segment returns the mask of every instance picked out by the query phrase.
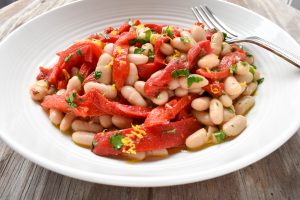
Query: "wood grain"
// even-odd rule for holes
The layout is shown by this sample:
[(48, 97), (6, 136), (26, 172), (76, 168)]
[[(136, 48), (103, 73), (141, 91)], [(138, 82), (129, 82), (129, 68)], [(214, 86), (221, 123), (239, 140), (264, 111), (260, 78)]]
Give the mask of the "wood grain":
[[(115, 187), (90, 183), (63, 176), (40, 167), (22, 157), (16, 153), (0, 140), (0, 199), (101, 199), (105, 200), (114, 199), (126, 199), (130, 200), (141, 199), (174, 200), (189, 199), (280, 199), (299, 199), (300, 193), (300, 131), (298, 131), (289, 141), (276, 151), (262, 160), (239, 171), (214, 179), (197, 183), (171, 187), (151, 188), (135, 188)], [(71, 2), (71, 0), (19, 0), (19, 1), (7, 7), (0, 10), (0, 40), (21, 25), (36, 16), (44, 12), (66, 3)], [(231, 0), (229, 1), (248, 8), (268, 18), (286, 30), (300, 43), (300, 12), (292, 8), (288, 7), (278, 0), (274, 1), (270, 0), (258, 1), (260, 0)]]

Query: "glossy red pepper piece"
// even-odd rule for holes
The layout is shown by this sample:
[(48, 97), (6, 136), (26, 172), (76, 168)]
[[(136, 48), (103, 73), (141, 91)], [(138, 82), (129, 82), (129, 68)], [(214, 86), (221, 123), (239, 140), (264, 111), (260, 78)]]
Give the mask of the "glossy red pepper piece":
[(146, 81), (151, 75), (162, 68), (162, 66), (160, 65), (158, 65), (154, 63), (147, 63), (145, 64), (137, 65), (137, 67), (139, 78)]
[[(136, 152), (142, 152), (160, 149), (165, 149), (179, 146), (185, 143), (186, 138), (200, 128), (200, 125), (194, 117), (174, 122), (170, 122), (165, 124), (158, 124), (151, 126), (142, 126), (141, 129), (145, 131), (146, 135), (141, 139), (132, 139), (135, 146)], [(118, 131), (111, 131), (104, 133), (99, 133), (95, 135), (92, 150), (95, 154), (103, 156), (116, 155), (121, 154), (122, 150), (127, 147), (123, 145), (119, 150), (113, 147), (110, 141), (110, 137), (117, 133)], [(119, 131), (120, 136), (121, 135), (125, 137), (134, 129), (130, 128)]]
[(206, 91), (211, 95), (214, 97), (219, 97), (223, 94), (224, 88), (224, 83), (221, 83), (217, 81), (214, 82), (209, 84), (202, 88)]
[(187, 54), (187, 64), (189, 69), (190, 69), (195, 65), (198, 60), (198, 58), (210, 53), (211, 53), (212, 50), (210, 45), (210, 41), (206, 40), (199, 42), (190, 49)]
[(154, 31), (160, 34), (162, 33), (162, 28), (167, 25), (152, 24), (144, 24), (144, 26), (149, 28)]
[(165, 56), (160, 50), (160, 48), (162, 44), (167, 42), (170, 39), (167, 37), (161, 36), (163, 37), (158, 37), (156, 41), (154, 46), (155, 52), (154, 62), (158, 67), (159, 65), (163, 66), (165, 65), (164, 58), (165, 60)]

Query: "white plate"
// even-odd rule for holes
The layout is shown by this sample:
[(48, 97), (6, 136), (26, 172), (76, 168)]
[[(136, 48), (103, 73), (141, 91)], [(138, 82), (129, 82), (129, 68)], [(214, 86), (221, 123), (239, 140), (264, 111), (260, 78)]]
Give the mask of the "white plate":
[(188, 26), (195, 21), (189, 7), (205, 2), (222, 19), (230, 26), (244, 33), (258, 35), (294, 52), (300, 52), (300, 48), (294, 40), (283, 30), (268, 20), (248, 10), (229, 3), (218, 1), (199, 1), (187, 0), (183, 1), (139, 0), (116, 1), (110, 0), (102, 1), (90, 0), (77, 2), (60, 8), (38, 17), (15, 31), (2, 42), (0, 48), (0, 90), (2, 94), (0, 108), (0, 132), (2, 139), (15, 150), (32, 161), (46, 168), (65, 175), (88, 181), (113, 185), (142, 187), (143, 186), (159, 186), (174, 185), (204, 180), (226, 174), (244, 167), (260, 159), (269, 154), (289, 139), (299, 127), (300, 119), (298, 115), (300, 111), (300, 71), (294, 67), (271, 54), (254, 46), (246, 45), (256, 58), (256, 64), (265, 78), (265, 82), (260, 86), (256, 100), (256, 105), (248, 116), (248, 128), (234, 140), (196, 152), (181, 152), (159, 161), (153, 162), (143, 162), (132, 164), (123, 161), (97, 156), (86, 149), (81, 148), (72, 143), (71, 139), (52, 126), (46, 115), (38, 105), (31, 100), (28, 91), (29, 84), (33, 83), (38, 72), (38, 66), (50, 63), (56, 52), (65, 48), (75, 40), (101, 30), (108, 25), (117, 26), (129, 18), (139, 18), (144, 22), (153, 22), (175, 24), (182, 26)]

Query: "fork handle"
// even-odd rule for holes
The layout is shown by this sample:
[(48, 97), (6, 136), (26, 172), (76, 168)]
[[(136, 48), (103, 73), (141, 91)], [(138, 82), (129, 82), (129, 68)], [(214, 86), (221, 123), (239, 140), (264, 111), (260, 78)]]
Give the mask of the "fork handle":
[(288, 51), (263, 39), (259, 37), (253, 36), (254, 37), (236, 38), (230, 39), (226, 42), (231, 43), (239, 43), (246, 42), (254, 44), (259, 46), (273, 53), (287, 61), (295, 66), (300, 69), (300, 57), (299, 57)]

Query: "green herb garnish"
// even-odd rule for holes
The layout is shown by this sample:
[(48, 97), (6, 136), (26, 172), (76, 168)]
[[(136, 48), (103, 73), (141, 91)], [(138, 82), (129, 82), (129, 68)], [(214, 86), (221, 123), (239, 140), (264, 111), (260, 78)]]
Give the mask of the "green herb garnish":
[(173, 129), (168, 130), (164, 130), (161, 132), (168, 134), (175, 134), (177, 130), (175, 128)]
[(233, 74), (237, 71), (237, 65), (236, 64), (230, 67), (230, 73)]
[(182, 37), (180, 37), (180, 41), (184, 43), (185, 44), (186, 44), (190, 43), (190, 39), (188, 37), (184, 36)]
[(249, 71), (253, 76), (255, 74), (256, 70), (251, 64), (250, 66)]
[(95, 79), (97, 80), (101, 78), (102, 74), (102, 72), (100, 71), (95, 71), (94, 76)]
[(146, 50), (142, 48), (135, 48), (134, 50), (134, 54), (140, 54), (144, 52)]
[(71, 53), (69, 54), (65, 57), (64, 62), (68, 62), (72, 56), (74, 54)]
[(66, 97), (65, 101), (67, 102), (69, 107), (72, 108), (76, 108), (77, 106), (78, 105), (74, 102), (76, 97), (76, 93), (74, 92), (73, 92), (67, 97)]
[(84, 75), (82, 75), (78, 73), (77, 76), (81, 83), (84, 81)]
[(117, 131), (116, 133), (110, 136), (109, 140), (114, 149), (119, 150), (121, 149), (123, 145), (122, 140), (125, 137), (120, 134), (121, 132), (122, 131)]
[(151, 30), (150, 29), (146, 31), (145, 32), (145, 39), (146, 41), (150, 41), (151, 34)]
[(77, 54), (81, 56), (83, 55), (81, 49), (77, 49), (76, 51), (76, 55)]
[(227, 33), (223, 32), (223, 41), (225, 41), (227, 37)]
[(99, 32), (99, 34), (103, 36), (106, 40), (109, 40), (110, 38), (107, 34), (103, 32)]
[(189, 69), (183, 68), (185, 69), (177, 69), (173, 71), (172, 72), (171, 74), (173, 78), (177, 78), (183, 76), (184, 77), (188, 77), (190, 74)]
[(252, 54), (251, 54), (248, 52), (246, 52), (246, 56), (250, 58), (253, 57)]
[(167, 26), (167, 28), (163, 30), (163, 34), (165, 34), (169, 36), (170, 37), (174, 36), (173, 35), (173, 31), (172, 33), (170, 26)]
[(233, 108), (233, 106), (225, 108), (231, 113), (234, 114), (235, 112)]
[(222, 143), (220, 142), (224, 141), (225, 137), (226, 137), (225, 133), (221, 130), (218, 131), (213, 134), (217, 142), (218, 143)]
[(141, 38), (134, 38), (136, 39), (129, 40), (129, 45), (133, 45), (137, 43), (143, 44), (147, 43), (147, 41)]
[(255, 69), (257, 69), (257, 68), (254, 64), (250, 65)]
[(258, 85), (263, 83), (264, 82), (264, 78), (261, 78), (257, 80), (257, 83)]
[(155, 51), (149, 50), (148, 53), (148, 57), (151, 59), (153, 59), (155, 55), (154, 52)]
[(201, 77), (190, 75), (189, 75), (187, 79), (187, 83), (188, 87), (191, 87), (193, 83), (197, 83), (203, 80), (203, 78)]

